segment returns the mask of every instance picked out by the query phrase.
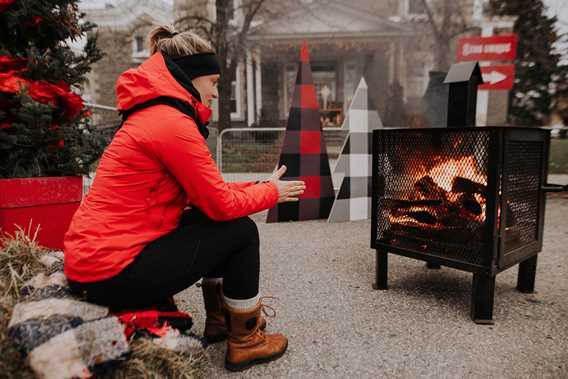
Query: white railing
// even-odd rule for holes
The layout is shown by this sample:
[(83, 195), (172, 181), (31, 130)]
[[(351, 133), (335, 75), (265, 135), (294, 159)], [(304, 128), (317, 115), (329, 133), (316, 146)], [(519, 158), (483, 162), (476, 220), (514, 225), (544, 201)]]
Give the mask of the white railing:
[[(234, 181), (257, 180), (262, 179), (272, 172), (278, 163), (286, 128), (250, 128), (231, 128), (223, 130), (217, 138), (216, 153), (216, 160), (219, 169), (227, 181)], [(335, 160), (348, 131), (335, 127), (323, 128), (324, 137), (331, 168)]]

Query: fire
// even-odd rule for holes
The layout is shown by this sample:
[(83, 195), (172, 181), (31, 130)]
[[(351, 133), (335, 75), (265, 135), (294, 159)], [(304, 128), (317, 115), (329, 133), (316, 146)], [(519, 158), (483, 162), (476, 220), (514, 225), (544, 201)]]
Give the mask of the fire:
[(478, 172), (475, 159), (473, 156), (467, 156), (460, 159), (449, 159), (437, 165), (430, 170), (428, 175), (435, 181), (438, 186), (442, 187), (445, 191), (450, 192), (452, 191), (453, 178), (459, 177), (471, 180), (471, 181), (486, 185), (487, 181), (486, 177)]
[(478, 171), (475, 156), (464, 156), (466, 157), (443, 159), (439, 157), (434, 161), (440, 161), (435, 166), (428, 170), (420, 170), (422, 172), (414, 184), (413, 195), (407, 199), (385, 199), (385, 207), (389, 210), (387, 217), (389, 223), (404, 227), (410, 227), (434, 230), (442, 230), (466, 228), (473, 223), (484, 223), (486, 216), (486, 196), (487, 176)]

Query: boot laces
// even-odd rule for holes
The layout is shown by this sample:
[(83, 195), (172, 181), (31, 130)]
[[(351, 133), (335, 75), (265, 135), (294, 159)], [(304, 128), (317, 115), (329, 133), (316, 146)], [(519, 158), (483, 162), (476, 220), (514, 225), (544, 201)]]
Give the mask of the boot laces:
[(267, 317), (271, 318), (275, 318), (276, 316), (276, 311), (273, 307), (269, 305), (264, 303), (264, 299), (269, 299), (278, 300), (278, 298), (274, 296), (261, 296), (259, 300), (261, 306), (261, 310), (263, 314)]

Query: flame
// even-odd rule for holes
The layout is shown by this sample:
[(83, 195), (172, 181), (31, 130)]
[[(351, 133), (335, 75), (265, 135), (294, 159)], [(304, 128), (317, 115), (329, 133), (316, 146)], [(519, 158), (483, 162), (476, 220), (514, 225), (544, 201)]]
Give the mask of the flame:
[[(468, 220), (483, 223), (486, 218), (486, 194), (476, 193), (467, 194), (470, 198), (464, 200), (465, 193), (452, 191), (455, 178), (462, 178), (471, 181), (473, 185), (479, 185), (484, 188), (487, 184), (487, 176), (479, 172), (475, 157), (471, 155), (455, 159), (451, 158), (447, 159), (436, 157), (435, 161), (443, 160), (429, 170), (421, 166), (418, 171), (414, 171), (417, 181), (428, 175), (441, 190), (442, 204), (438, 206), (412, 206), (407, 208), (391, 210), (387, 215), (389, 223), (434, 230), (443, 230), (451, 227), (444, 224), (444, 217), (449, 216), (467, 222)], [(438, 221), (435, 223), (427, 223), (413, 216), (413, 212), (426, 212)], [(409, 200), (428, 200), (424, 194), (417, 191)], [(466, 200), (475, 207), (479, 206), (481, 212), (467, 208), (463, 205)]]
[(486, 176), (483, 175), (478, 172), (475, 159), (473, 156), (467, 156), (460, 159), (449, 159), (432, 168), (429, 172), (429, 176), (433, 179), (435, 183), (446, 191), (451, 192), (452, 188), (453, 178), (460, 177), (485, 185), (487, 184)]

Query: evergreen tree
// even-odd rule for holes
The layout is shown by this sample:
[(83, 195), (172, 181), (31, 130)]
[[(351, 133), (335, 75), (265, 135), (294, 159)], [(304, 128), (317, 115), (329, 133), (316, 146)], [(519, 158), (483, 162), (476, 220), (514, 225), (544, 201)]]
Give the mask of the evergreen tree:
[(518, 35), (519, 40), (517, 58), (515, 62), (516, 70), (516, 77), (513, 89), (510, 94), (509, 123), (518, 126), (540, 126), (548, 124), (552, 105), (555, 97), (557, 95), (555, 81), (559, 76), (561, 70), (558, 66), (559, 56), (554, 50), (553, 44), (559, 39), (555, 29), (556, 18), (547, 16), (545, 7), (542, 0), (489, 0), (489, 12), (494, 15), (503, 16), (517, 16), (513, 31)]
[(89, 36), (81, 54), (74, 53), (68, 44), (86, 35), (95, 26), (82, 19), (83, 15), (79, 13), (77, 0), (0, 0), (0, 178), (19, 177), (75, 175), (88, 173), (89, 167), (100, 155), (103, 145), (92, 132), (88, 113), (80, 96), (76, 94), (85, 80), (91, 64), (102, 57), (96, 46), (96, 35)]

